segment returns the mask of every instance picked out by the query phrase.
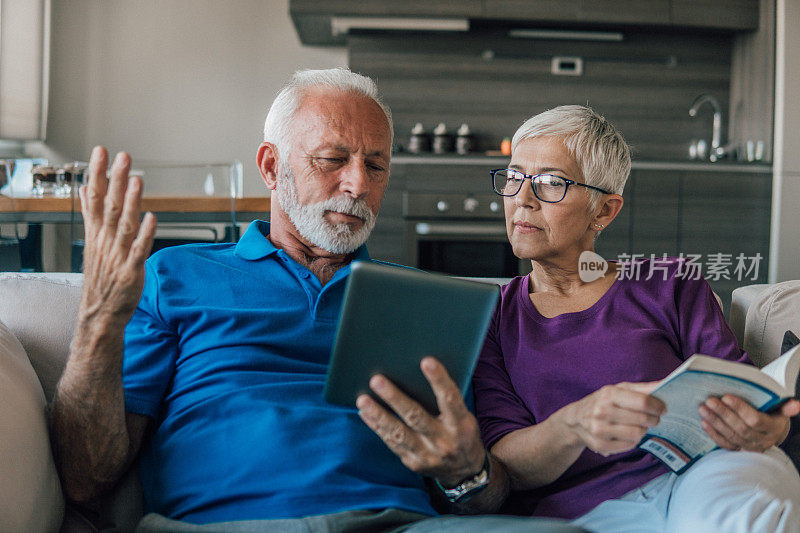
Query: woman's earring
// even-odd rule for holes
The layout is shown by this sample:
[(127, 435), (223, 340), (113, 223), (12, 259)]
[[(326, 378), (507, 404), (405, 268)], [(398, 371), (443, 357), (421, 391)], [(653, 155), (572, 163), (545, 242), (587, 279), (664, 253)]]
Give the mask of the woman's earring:
[(593, 223), (593, 225), (598, 231), (603, 229), (605, 226), (606, 225), (595, 223)]

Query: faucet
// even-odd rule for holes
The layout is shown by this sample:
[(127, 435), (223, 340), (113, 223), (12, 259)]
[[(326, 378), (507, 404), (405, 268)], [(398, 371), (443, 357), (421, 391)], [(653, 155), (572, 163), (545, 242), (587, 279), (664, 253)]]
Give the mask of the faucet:
[(712, 139), (709, 159), (714, 162), (730, 153), (731, 149), (731, 145), (722, 146), (721, 141), (722, 119), (722, 112), (718, 100), (709, 94), (700, 94), (694, 101), (689, 111), (690, 117), (695, 117), (699, 108), (707, 102), (714, 108), (713, 120)]

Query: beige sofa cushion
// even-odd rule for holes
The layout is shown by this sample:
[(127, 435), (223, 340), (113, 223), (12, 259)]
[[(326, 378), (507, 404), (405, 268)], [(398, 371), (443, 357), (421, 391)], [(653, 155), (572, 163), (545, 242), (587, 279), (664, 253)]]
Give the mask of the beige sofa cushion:
[(748, 353), (752, 360), (760, 367), (765, 365), (779, 356), (782, 342), (786, 330), (791, 330), (800, 335), (800, 281), (796, 280), (774, 284), (756, 296), (751, 303), (747, 312), (744, 331), (743, 347)]
[(81, 290), (82, 275), (65, 273), (53, 274), (4, 273), (0, 275), (0, 318), (21, 342), (42, 385), (47, 401), (51, 400), (55, 387), (64, 367), (69, 351), (69, 346), (74, 333), (76, 319)]
[(38, 532), (57, 531), (62, 521), (64, 504), (57, 472), (53, 461), (48, 434), (45, 399), (41, 386), (21, 344), (6, 326), (0, 321), (0, 503), (0, 531)]
[[(51, 400), (68, 356), (70, 343), (74, 333), (82, 283), (83, 274), (59, 273), (0, 273), (0, 318), (21, 342), (40, 381), (47, 401)], [(132, 531), (142, 514), (142, 499), (138, 473), (134, 467), (124, 478), (116, 489), (95, 506), (100, 515), (100, 523), (113, 523), (122, 531)], [(85, 530), (70, 522), (65, 524), (64, 532)], [(0, 533), (7, 530), (0, 526)], [(46, 434), (42, 442), (47, 442)], [(0, 507), (4, 501), (0, 499)]]

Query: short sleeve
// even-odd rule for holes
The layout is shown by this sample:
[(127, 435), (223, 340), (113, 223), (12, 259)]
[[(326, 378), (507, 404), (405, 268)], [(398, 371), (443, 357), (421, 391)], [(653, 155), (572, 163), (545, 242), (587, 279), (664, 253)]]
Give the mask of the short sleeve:
[(678, 314), (679, 332), (682, 354), (687, 358), (696, 353), (752, 364), (747, 355), (738, 345), (736, 338), (725, 318), (723, 311), (707, 281), (703, 278), (695, 280), (677, 278), (675, 288), (676, 292), (675, 296)]
[(498, 325), (501, 320), (498, 307), (492, 319), (473, 377), (473, 386), (475, 398), (475, 409), (480, 428), (482, 438), (487, 449), (489, 449), (506, 434), (535, 424), (534, 417), (517, 393), (507, 372), (498, 335)]
[(136, 311), (125, 329), (123, 367), (123, 385), (126, 411), (149, 416), (157, 420), (163, 397), (173, 374), (178, 351), (178, 337), (162, 316), (158, 308), (159, 296), (159, 288), (158, 275), (149, 260), (146, 264), (145, 282), (142, 295)]

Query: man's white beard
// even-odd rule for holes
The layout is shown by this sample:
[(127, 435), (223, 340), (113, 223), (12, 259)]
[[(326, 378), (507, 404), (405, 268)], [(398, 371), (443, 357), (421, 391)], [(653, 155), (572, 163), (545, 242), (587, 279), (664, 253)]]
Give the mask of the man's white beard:
[[(338, 196), (319, 202), (303, 206), (298, 201), (294, 175), (288, 167), (285, 172), (280, 172), (276, 189), (281, 206), (302, 237), (315, 246), (334, 254), (345, 254), (353, 252), (367, 240), (376, 222), (376, 218), (363, 199), (355, 199), (345, 196)], [(323, 217), (326, 211), (342, 212), (360, 218), (363, 222), (359, 229), (353, 230), (348, 223), (332, 224)]]

